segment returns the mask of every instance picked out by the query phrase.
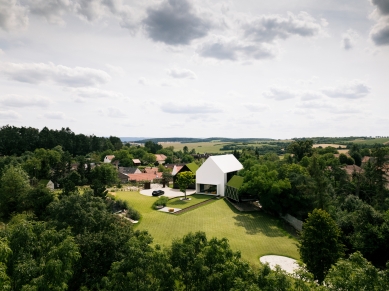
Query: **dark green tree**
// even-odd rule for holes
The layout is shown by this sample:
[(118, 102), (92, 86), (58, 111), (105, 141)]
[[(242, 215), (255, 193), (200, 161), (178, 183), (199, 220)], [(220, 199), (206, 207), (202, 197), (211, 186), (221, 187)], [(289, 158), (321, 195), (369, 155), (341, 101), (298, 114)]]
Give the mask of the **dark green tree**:
[(308, 270), (313, 274), (315, 279), (321, 284), (326, 276), (331, 266), (336, 263), (339, 258), (343, 255), (344, 247), (341, 241), (341, 232), (336, 223), (327, 212), (321, 209), (316, 209), (311, 213), (309, 214), (307, 219), (303, 225), (303, 230), (302, 230), (298, 247), (301, 259), (305, 263)]
[(72, 277), (74, 264), (81, 257), (77, 246), (71, 234), (69, 229), (65, 229), (57, 231), (44, 222), (34, 222), (24, 218), (16, 216), (11, 220), (6, 229), (0, 231), (0, 240), (2, 243), (7, 242), (8, 247), (11, 252), (8, 256), (6, 263), (7, 268), (6, 272), (10, 280), (11, 290), (34, 290), (51, 291), (49, 290), (63, 291), (68, 290), (68, 281)]
[(161, 250), (159, 246), (151, 247), (152, 237), (146, 232), (137, 231), (131, 239), (126, 244), (125, 255), (122, 260), (113, 263), (107, 277), (103, 278), (104, 291), (120, 291), (133, 290), (135, 291), (174, 290), (175, 282), (175, 276), (176, 270), (173, 269), (168, 259), (167, 253)]
[(21, 167), (17, 166), (16, 167), (11, 165), (12, 166), (7, 167), (0, 179), (0, 217), (8, 218), (12, 213), (26, 208), (26, 201), (25, 199), (29, 190), (30, 190), (29, 181), (27, 174)]
[(312, 155), (313, 151), (313, 140), (296, 140), (289, 145), (287, 149), (288, 152), (293, 154), (298, 163), (304, 156), (308, 156), (309, 157)]

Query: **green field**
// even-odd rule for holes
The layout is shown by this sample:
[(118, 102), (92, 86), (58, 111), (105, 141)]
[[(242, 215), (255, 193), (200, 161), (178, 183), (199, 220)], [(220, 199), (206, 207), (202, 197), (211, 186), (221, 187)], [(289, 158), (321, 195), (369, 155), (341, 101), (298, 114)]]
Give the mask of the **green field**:
[(206, 153), (229, 152), (231, 151), (220, 151), (220, 149), (223, 145), (228, 144), (232, 144), (228, 142), (220, 142), (214, 141), (216, 142), (208, 142), (188, 143), (175, 142), (163, 143), (159, 143), (164, 147), (166, 147), (173, 146), (175, 151), (182, 150), (186, 146), (188, 147), (189, 151), (193, 149), (195, 149), (196, 153), (200, 153), (201, 154)]
[[(196, 153), (201, 153), (199, 154), (208, 153), (219, 153), (232, 152), (232, 150), (226, 150), (228, 151), (219, 150), (225, 145), (242, 145), (242, 143), (229, 142), (211, 141), (213, 142), (209, 142), (187, 143), (175, 142), (163, 143), (159, 143), (164, 147), (166, 147), (173, 146), (175, 151), (182, 150), (186, 146), (187, 146), (189, 151), (190, 151), (195, 148)], [(256, 147), (260, 147), (268, 143), (266, 142), (260, 141), (262, 142), (257, 142), (245, 143), (245, 146), (249, 147), (250, 146)]]
[(373, 145), (378, 143), (379, 144), (384, 144), (389, 142), (389, 138), (377, 138), (373, 139), (365, 139), (367, 140), (362, 139), (351, 141), (354, 143), (360, 144), (364, 144)]
[(135, 228), (141, 230), (147, 230), (154, 237), (154, 242), (165, 246), (169, 246), (174, 238), (181, 238), (189, 232), (203, 231), (207, 233), (208, 238), (215, 237), (219, 238), (227, 237), (233, 250), (240, 250), (243, 258), (253, 264), (259, 265), (259, 257), (270, 254), (281, 255), (297, 259), (299, 258), (296, 244), (296, 240), (287, 235), (283, 230), (278, 227), (278, 219), (262, 213), (256, 212), (240, 212), (231, 206), (224, 200), (219, 200), (180, 215), (175, 215), (154, 210), (150, 207), (157, 198), (142, 195), (137, 192), (117, 192), (117, 197), (126, 200), (136, 209), (142, 214), (142, 218)]

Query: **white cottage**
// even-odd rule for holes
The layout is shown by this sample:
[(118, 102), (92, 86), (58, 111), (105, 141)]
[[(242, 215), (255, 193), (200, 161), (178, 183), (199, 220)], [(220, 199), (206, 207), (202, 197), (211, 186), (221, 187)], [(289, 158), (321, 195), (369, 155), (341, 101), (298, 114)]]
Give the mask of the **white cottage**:
[(235, 175), (237, 171), (243, 169), (242, 164), (236, 159), (234, 155), (230, 154), (228, 155), (210, 156), (201, 166), (196, 172), (196, 193), (205, 194), (211, 194), (223, 196), (225, 195), (225, 188), (228, 181)]

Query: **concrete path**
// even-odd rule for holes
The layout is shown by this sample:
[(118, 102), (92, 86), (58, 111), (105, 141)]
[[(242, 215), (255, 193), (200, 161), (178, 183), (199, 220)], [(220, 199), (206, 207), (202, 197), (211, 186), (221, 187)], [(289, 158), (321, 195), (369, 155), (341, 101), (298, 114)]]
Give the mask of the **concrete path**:
[[(156, 190), (161, 190), (165, 192), (163, 196), (165, 196), (171, 198), (182, 196), (185, 194), (178, 189), (167, 188), (169, 187), (162, 188), (162, 186), (158, 186), (160, 187), (152, 187), (152, 189), (142, 190), (141, 189), (140, 194), (148, 196), (152, 196), (152, 192)], [(195, 193), (196, 191), (192, 189), (187, 189), (186, 193), (187, 195), (191, 195)]]
[(299, 267), (296, 260), (287, 257), (281, 256), (272, 255), (268, 255), (260, 258), (260, 262), (264, 264), (269, 262), (269, 265), (272, 270), (275, 270), (275, 266), (278, 265), (285, 271), (291, 274), (293, 274), (295, 270), (297, 270)]

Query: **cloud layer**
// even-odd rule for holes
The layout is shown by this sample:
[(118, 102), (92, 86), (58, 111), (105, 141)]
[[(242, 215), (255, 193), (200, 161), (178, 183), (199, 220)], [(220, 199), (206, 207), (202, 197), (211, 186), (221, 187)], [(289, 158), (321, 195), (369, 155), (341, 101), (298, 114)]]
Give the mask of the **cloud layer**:
[(72, 68), (61, 65), (56, 65), (52, 63), (3, 63), (0, 69), (0, 73), (1, 73), (10, 79), (22, 82), (37, 84), (46, 81), (51, 81), (60, 85), (72, 87), (79, 87), (92, 86), (106, 83), (111, 80), (111, 76), (104, 71), (85, 67), (78, 67)]
[(11, 94), (6, 96), (2, 98), (0, 98), (0, 103), (4, 106), (21, 108), (19, 107), (28, 107), (32, 106), (41, 107), (46, 107), (52, 102), (46, 98), (38, 96), (33, 97), (29, 97)]

